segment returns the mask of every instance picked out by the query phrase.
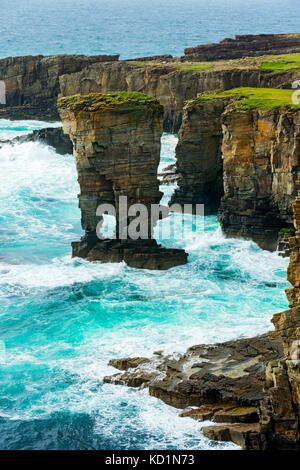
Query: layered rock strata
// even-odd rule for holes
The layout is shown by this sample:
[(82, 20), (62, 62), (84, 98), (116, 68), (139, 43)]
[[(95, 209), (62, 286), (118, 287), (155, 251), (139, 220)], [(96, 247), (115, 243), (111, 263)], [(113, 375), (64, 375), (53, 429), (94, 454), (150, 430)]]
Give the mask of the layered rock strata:
[(227, 90), (238, 87), (271, 87), (290, 86), (293, 81), (300, 76), (298, 70), (293, 70), (282, 73), (273, 73), (269, 70), (262, 70), (258, 64), (247, 61), (240, 63), (216, 63), (211, 68), (200, 63), (190, 64), (186, 67), (181, 64), (171, 63), (144, 64), (121, 61), (117, 63), (103, 64), (94, 64), (77, 73), (67, 74), (60, 77), (61, 96), (67, 96), (77, 94), (85, 94), (99, 92), (103, 93), (120, 91), (137, 91), (157, 98), (164, 107), (164, 116), (163, 127), (166, 132), (178, 132), (182, 121), (182, 114), (186, 101), (194, 98), (201, 93), (216, 90)]
[(0, 105), (0, 118), (8, 117), (12, 119), (34, 119), (55, 120), (59, 119), (57, 108), (57, 98), (60, 91), (59, 84), (59, 77), (64, 74), (77, 72), (90, 65), (97, 62), (103, 62), (118, 61), (119, 55), (99, 55), (95, 56), (73, 55), (62, 55), (44, 56), (41, 55), (37, 56), (29, 56), (11, 57), (0, 60), (0, 80), (5, 81), (6, 93), (6, 105)]
[(254, 338), (243, 339), (211, 345), (200, 345), (191, 347), (186, 353), (175, 358), (171, 356), (165, 356), (158, 352), (151, 358), (127, 358), (112, 360), (109, 364), (122, 372), (104, 378), (104, 382), (133, 387), (147, 387), (150, 394), (179, 409), (185, 409), (181, 414), (182, 418), (189, 417), (199, 421), (213, 421), (215, 425), (202, 428), (205, 436), (215, 440), (233, 441), (244, 449), (252, 448), (261, 449), (265, 446), (260, 432), (259, 419), (259, 406), (264, 396), (263, 388), (265, 377), (266, 364), (271, 360), (283, 358), (283, 348), (281, 339), (278, 333), (271, 332)]
[[(80, 95), (59, 99), (59, 109), (65, 133), (69, 134), (73, 143), (75, 159), (80, 187), (79, 201), (82, 217), (82, 224), (85, 234), (81, 241), (72, 243), (73, 256), (78, 256), (92, 261), (115, 262), (125, 261), (128, 265), (139, 268), (156, 269), (167, 269), (187, 262), (187, 255), (184, 250), (164, 249), (152, 238), (154, 225), (158, 219), (151, 219), (151, 204), (158, 205), (162, 195), (159, 189), (157, 170), (160, 158), (160, 141), (162, 133), (162, 122), (163, 108), (156, 99), (137, 93), (125, 93)], [(133, 218), (128, 216), (127, 211), (123, 216), (119, 211), (120, 196), (127, 196), (127, 208), (134, 204), (142, 204), (148, 209), (147, 220), (147, 233), (144, 238), (132, 239), (119, 230), (120, 222), (127, 227)], [(98, 225), (102, 220), (102, 216), (96, 214), (98, 206), (105, 203), (113, 205), (116, 209), (116, 238), (104, 240), (99, 238)]]
[(176, 149), (176, 167), (177, 183), (178, 187), (174, 193), (171, 200), (171, 204), (204, 204), (205, 214), (217, 213), (223, 193), (223, 171), (221, 147), (223, 137), (221, 123), (222, 114), (226, 106), (226, 102), (221, 100), (217, 101), (200, 102), (196, 99), (188, 102), (184, 109), (183, 120), (180, 130), (178, 143)]
[(252, 239), (264, 249), (276, 250), (281, 229), (289, 231), (293, 221), (292, 204), (296, 194), (296, 181), (300, 165), (300, 106), (292, 104), (292, 91), (287, 90), (241, 88), (209, 95), (201, 95), (196, 99), (188, 101), (184, 109), (184, 115), (176, 151), (177, 168), (176, 170), (178, 186), (172, 198), (172, 203), (193, 203), (204, 204), (206, 214), (219, 212), (219, 217), (224, 233), (231, 237), (239, 237)]
[[(189, 406), (198, 407), (183, 412), (181, 416), (190, 417), (199, 421), (212, 420), (216, 424), (202, 428), (205, 437), (219, 441), (232, 441), (246, 450), (300, 450), (300, 190), (293, 205), (293, 215), (295, 234), (290, 240), (290, 261), (288, 269), (288, 279), (293, 287), (286, 290), (290, 309), (274, 316), (272, 321), (275, 327), (275, 331), (255, 338), (245, 339), (209, 346), (194, 346), (178, 358), (163, 356), (159, 351), (154, 358), (130, 358), (110, 361), (110, 365), (123, 371), (112, 376), (103, 378), (105, 382), (120, 384), (136, 387), (147, 386), (151, 394), (178, 408)], [(299, 187), (300, 180), (296, 180)]]
[(124, 371), (104, 378), (105, 383), (123, 384), (133, 387), (148, 386), (150, 394), (177, 408), (182, 408), (212, 404), (232, 405), (232, 409), (238, 406), (247, 406), (257, 407), (262, 399), (265, 374), (265, 364), (272, 359), (283, 357), (283, 350), (280, 337), (275, 331), (253, 338), (243, 339), (210, 345), (197, 345), (189, 348), (187, 352), (175, 359), (171, 356), (165, 356), (158, 352), (151, 359), (141, 358), (126, 358), (110, 361), (110, 365)]
[(296, 194), (296, 181), (298, 172), (300, 168), (300, 108), (291, 106), (268, 108), (268, 104), (262, 108), (259, 103), (253, 105), (250, 109), (237, 106), (229, 106), (222, 115), (223, 138), (222, 145), (224, 192), (224, 196), (221, 201), (219, 216), (223, 231), (229, 236), (236, 237), (251, 238), (262, 248), (270, 250), (276, 250), (278, 241), (278, 234), (281, 228), (290, 226), (293, 220), (291, 207)]
[(296, 53), (300, 52), (300, 34), (262, 34), (258, 35), (236, 35), (234, 39), (230, 38), (225, 38), (218, 43), (199, 45), (195, 47), (187, 48), (184, 51), (185, 55), (180, 59), (183, 61), (209, 61), (233, 59), (249, 56), (255, 57), (253, 56), (284, 54)]
[(260, 412), (260, 427), (261, 439), (265, 444), (265, 449), (288, 450), (300, 450), (300, 260), (300, 190), (294, 204), (293, 203), (294, 224), (296, 232), (295, 236), (290, 238), (290, 261), (288, 269), (288, 280), (294, 286), (286, 291), (289, 302), (290, 310), (274, 315), (272, 322), (283, 340), (285, 358), (281, 360), (272, 360), (267, 365), (266, 372), (265, 393)]
[(277, 87), (288, 86), (299, 77), (299, 68), (293, 62), (293, 57), (284, 59), (287, 64), (281, 73), (267, 68), (265, 60), (277, 60), (276, 57), (239, 60), (204, 63), (200, 62), (183, 63), (166, 55), (141, 58), (131, 61), (118, 61), (118, 55), (82, 56), (68, 55), (46, 56), (30, 56), (0, 59), (0, 80), (5, 80), (6, 90), (6, 105), (0, 105), (0, 117), (15, 119), (34, 119), (54, 120), (59, 119), (56, 104), (58, 94), (65, 96), (95, 92), (138, 91), (157, 98), (164, 106), (164, 131), (176, 132), (179, 130), (185, 100), (192, 99), (199, 93), (215, 90), (225, 90), (242, 86), (268, 86)]

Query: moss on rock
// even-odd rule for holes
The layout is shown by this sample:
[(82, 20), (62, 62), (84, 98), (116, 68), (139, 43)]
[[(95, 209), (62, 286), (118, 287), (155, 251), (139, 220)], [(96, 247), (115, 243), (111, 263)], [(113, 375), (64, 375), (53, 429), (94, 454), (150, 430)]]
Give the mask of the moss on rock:
[(300, 104), (294, 104), (292, 100), (292, 95), (296, 90), (268, 88), (262, 88), (242, 87), (214, 94), (199, 96), (197, 99), (199, 103), (203, 102), (228, 99), (231, 98), (235, 98), (233, 105), (235, 109), (247, 110), (254, 109), (261, 109), (266, 110), (285, 106), (293, 108), (300, 108)]
[(141, 110), (146, 108), (152, 112), (158, 111), (163, 113), (163, 107), (157, 99), (138, 92), (115, 92), (111, 93), (93, 93), (86, 95), (81, 95), (79, 94), (67, 97), (60, 98), (58, 101), (58, 109), (67, 109), (75, 112), (80, 111), (87, 111), (92, 112), (100, 110), (102, 111), (111, 110), (116, 110), (119, 112), (128, 112)]

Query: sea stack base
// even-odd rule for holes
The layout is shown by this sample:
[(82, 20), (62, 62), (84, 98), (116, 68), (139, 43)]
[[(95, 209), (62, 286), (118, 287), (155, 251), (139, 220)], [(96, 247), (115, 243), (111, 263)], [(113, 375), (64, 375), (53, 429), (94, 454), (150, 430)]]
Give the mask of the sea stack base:
[(93, 244), (84, 237), (81, 241), (72, 243), (72, 257), (80, 257), (92, 261), (99, 261), (107, 263), (120, 262), (124, 261), (128, 266), (141, 269), (162, 270), (166, 270), (173, 267), (186, 264), (188, 255), (184, 250), (176, 249), (168, 249), (161, 246), (154, 240), (141, 240), (137, 241), (117, 240), (98, 240)]

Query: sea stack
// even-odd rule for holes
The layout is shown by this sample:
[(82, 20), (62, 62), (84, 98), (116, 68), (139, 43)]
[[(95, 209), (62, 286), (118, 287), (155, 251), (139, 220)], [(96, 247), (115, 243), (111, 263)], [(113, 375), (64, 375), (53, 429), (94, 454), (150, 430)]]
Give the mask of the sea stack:
[(286, 90), (241, 88), (235, 92), (237, 100), (227, 107), (222, 117), (223, 139), (222, 143), (224, 195), (221, 201), (219, 216), (223, 231), (230, 237), (241, 237), (253, 239), (261, 248), (273, 251), (277, 248), (279, 232), (283, 229), (292, 227), (293, 222), (292, 205), (297, 193), (296, 182), (300, 166), (300, 106), (292, 104), (292, 90)]
[(172, 197), (171, 203), (188, 204), (204, 204), (205, 214), (216, 214), (220, 205), (220, 201), (223, 194), (223, 179), (221, 145), (222, 143), (222, 133), (221, 118), (226, 104), (225, 100), (206, 101), (200, 102), (197, 98), (188, 101), (184, 108), (182, 125), (179, 132), (179, 138), (176, 150), (176, 171), (178, 188), (175, 191)]
[[(59, 99), (58, 108), (62, 119), (64, 132), (69, 135), (73, 143), (74, 153), (80, 187), (79, 202), (82, 218), (82, 224), (85, 234), (81, 241), (72, 243), (72, 254), (92, 261), (113, 262), (125, 261), (131, 267), (151, 269), (167, 269), (187, 262), (187, 255), (184, 250), (168, 249), (162, 248), (152, 236), (157, 219), (151, 217), (151, 205), (158, 205), (162, 195), (159, 189), (157, 170), (160, 158), (160, 144), (162, 132), (163, 108), (157, 100), (137, 92), (117, 92), (108, 94), (96, 93), (83, 96), (79, 95)], [(128, 208), (134, 204), (143, 204), (148, 210), (147, 224), (148, 228), (147, 235), (137, 239), (124, 237), (124, 233), (119, 227), (124, 215), (120, 215), (119, 208), (120, 197), (124, 198), (126, 195)], [(101, 239), (97, 228), (103, 217), (96, 214), (98, 207), (103, 204), (110, 204), (116, 208), (116, 232), (115, 239)], [(126, 227), (133, 219), (126, 213)]]

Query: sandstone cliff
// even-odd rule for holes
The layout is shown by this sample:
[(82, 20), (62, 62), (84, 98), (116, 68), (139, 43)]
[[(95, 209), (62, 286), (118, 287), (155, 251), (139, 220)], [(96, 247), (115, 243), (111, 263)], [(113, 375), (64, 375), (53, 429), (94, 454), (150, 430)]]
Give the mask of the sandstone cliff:
[(291, 90), (242, 88), (214, 94), (202, 96), (188, 102), (184, 110), (184, 117), (176, 150), (178, 187), (171, 202), (186, 203), (205, 203), (206, 213), (216, 212), (219, 206), (219, 217), (223, 231), (230, 237), (242, 237), (252, 239), (265, 249), (273, 250), (277, 249), (278, 235), (282, 228), (287, 229), (292, 226), (292, 204), (296, 195), (296, 181), (300, 165), (300, 105), (292, 105)]
[(74, 55), (64, 55), (44, 56), (40, 55), (36, 56), (11, 57), (0, 60), (0, 80), (4, 80), (6, 87), (6, 105), (0, 105), (0, 118), (6, 117), (14, 119), (33, 119), (58, 120), (59, 116), (57, 110), (57, 97), (59, 93), (59, 76), (63, 74), (77, 72), (90, 65), (97, 62), (102, 62), (117, 61), (119, 56), (105, 55), (92, 56)]
[(272, 320), (275, 327), (275, 331), (258, 337), (227, 342), (222, 344), (193, 346), (182, 356), (175, 358), (158, 354), (151, 358), (124, 358), (110, 361), (110, 365), (120, 370), (117, 374), (104, 378), (105, 382), (126, 385), (133, 387), (148, 386), (150, 394), (177, 408), (192, 407), (181, 413), (181, 417), (188, 417), (201, 421), (212, 420), (216, 424), (202, 428), (205, 437), (219, 441), (232, 441), (246, 450), (300, 450), (300, 219), (300, 190), (293, 206), (294, 223), (296, 235), (290, 238), (291, 254), (288, 270), (288, 279), (294, 286), (286, 291), (291, 309), (275, 315)]
[(260, 422), (261, 439), (266, 449), (287, 450), (285, 449), (300, 450), (300, 261), (300, 190), (294, 204), (293, 203), (294, 224), (296, 231), (296, 235), (290, 238), (290, 245), (291, 251), (288, 272), (288, 280), (294, 286), (286, 291), (289, 302), (290, 310), (274, 315), (273, 321), (276, 330), (281, 336), (284, 347), (285, 358), (279, 361), (273, 360), (268, 363), (266, 371), (265, 396), (261, 405)]
[(259, 56), (268, 54), (270, 55), (295, 53), (300, 52), (300, 34), (261, 34), (259, 35), (236, 35), (235, 39), (227, 38), (223, 39), (220, 43), (207, 44), (184, 49), (185, 55), (180, 59), (184, 61), (211, 61), (223, 59), (235, 59), (247, 56)]
[[(223, 133), (222, 152), (223, 162), (224, 196), (221, 201), (219, 216), (223, 231), (230, 236), (240, 236), (252, 239), (265, 249), (273, 250), (277, 249), (278, 235), (281, 228), (292, 224), (292, 204), (296, 195), (296, 181), (298, 172), (300, 168), (300, 107), (292, 105), (291, 101), (286, 100), (286, 106), (277, 107), (275, 103), (260, 101), (257, 97), (257, 101), (247, 107), (246, 100), (243, 106), (235, 105), (227, 107), (222, 118)], [(282, 104), (279, 99), (287, 93), (277, 91), (278, 105)]]
[(277, 87), (291, 85), (292, 81), (300, 75), (297, 69), (278, 74), (266, 69), (261, 69), (259, 63), (249, 61), (220, 63), (216, 63), (210, 66), (199, 63), (186, 65), (171, 63), (144, 64), (121, 61), (117, 63), (103, 64), (94, 64), (77, 73), (67, 74), (60, 77), (61, 96), (66, 96), (77, 94), (85, 94), (99, 92), (105, 93), (119, 91), (137, 91), (157, 98), (164, 107), (164, 116), (163, 129), (168, 132), (178, 132), (182, 121), (182, 112), (186, 101), (194, 98), (201, 93), (216, 90), (227, 90), (238, 87), (259, 87), (270, 86)]
[[(240, 59), (235, 61), (201, 62), (183, 63), (178, 59), (172, 59), (168, 56), (154, 57), (118, 62), (118, 56), (109, 56), (103, 55), (89, 57), (72, 55), (44, 56), (30, 56), (0, 59), (0, 80), (5, 80), (7, 95), (7, 105), (0, 105), (0, 117), (16, 119), (32, 119), (57, 120), (58, 116), (56, 104), (58, 94), (65, 96), (95, 92), (138, 91), (157, 98), (165, 108), (164, 123), (164, 131), (177, 132), (180, 126), (185, 101), (196, 97), (198, 93), (214, 90), (225, 90), (242, 86), (268, 86), (277, 87), (290, 86), (293, 81), (299, 77), (300, 61), (293, 56), (271, 56), (252, 59)], [(274, 61), (285, 64), (283, 69), (273, 68)]]
[(179, 133), (179, 138), (176, 150), (176, 171), (178, 188), (175, 191), (171, 200), (171, 204), (205, 204), (205, 214), (217, 213), (223, 193), (223, 175), (221, 146), (223, 137), (221, 123), (222, 115), (226, 106), (226, 101), (224, 100), (201, 102), (197, 99), (188, 102), (184, 109), (183, 120)]
[[(86, 233), (81, 241), (72, 243), (73, 255), (92, 260), (119, 262), (123, 260), (130, 266), (151, 269), (166, 269), (187, 262), (187, 254), (182, 250), (165, 249), (160, 247), (152, 237), (153, 227), (157, 220), (151, 219), (150, 204), (159, 204), (162, 194), (159, 190), (159, 182), (157, 176), (157, 170), (160, 158), (160, 143), (162, 132), (162, 122), (163, 108), (156, 99), (137, 93), (123, 93), (79, 95), (60, 99), (59, 108), (65, 133), (69, 134), (74, 146), (74, 153), (80, 187), (79, 201), (82, 217), (82, 226)], [(119, 196), (126, 196), (128, 209), (132, 204), (140, 203), (148, 208), (147, 226), (148, 230), (145, 238), (133, 239), (124, 235), (118, 225), (125, 218), (126, 228), (131, 219), (128, 214), (119, 215)], [(116, 238), (104, 240), (99, 238), (98, 228), (103, 216), (96, 214), (98, 206), (104, 203), (112, 204), (116, 209)]]

